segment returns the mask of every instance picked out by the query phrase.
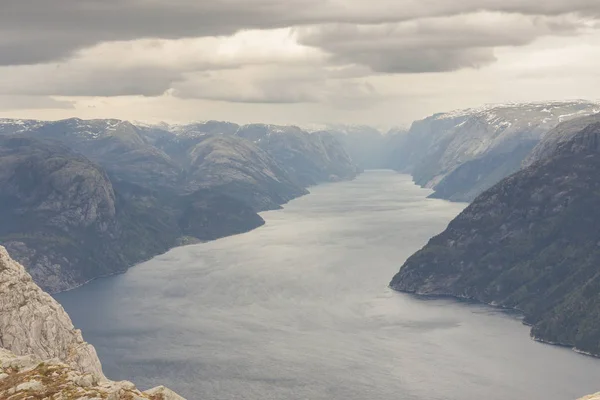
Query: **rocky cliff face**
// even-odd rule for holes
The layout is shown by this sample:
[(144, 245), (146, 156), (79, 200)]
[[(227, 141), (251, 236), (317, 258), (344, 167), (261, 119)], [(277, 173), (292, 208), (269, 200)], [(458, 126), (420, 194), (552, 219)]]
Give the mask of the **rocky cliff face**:
[(504, 180), (481, 195), (450, 224), (445, 232), (432, 239), (424, 248), (408, 259), (391, 283), (392, 289), (426, 295), (447, 295), (478, 300), (486, 303), (522, 310), (527, 322), (532, 325), (532, 336), (543, 341), (570, 346), (591, 354), (600, 355), (600, 230), (598, 222), (600, 215), (597, 205), (600, 201), (600, 123), (593, 123), (556, 147), (552, 154)]
[(0, 246), (0, 398), (20, 399), (33, 398), (72, 399), (76, 398), (145, 399), (181, 400), (182, 398), (166, 388), (160, 387), (144, 392), (137, 390), (134, 385), (128, 382), (111, 382), (104, 377), (99, 359), (94, 348), (83, 340), (81, 332), (75, 329), (69, 317), (64, 310), (54, 299), (39, 288), (22, 266), (10, 258), (5, 248)]
[(0, 214), (3, 222), (0, 228), (0, 240), (25, 262), (33, 276), (46, 287), (60, 290), (77, 284), (99, 274), (108, 274), (116, 271), (108, 265), (100, 270), (92, 264), (87, 264), (90, 256), (84, 253), (89, 250), (90, 241), (111, 242), (116, 230), (116, 197), (111, 183), (104, 171), (83, 157), (56, 143), (23, 137), (0, 137)]
[(54, 299), (39, 288), (22, 266), (10, 258), (5, 248), (0, 246), (0, 347), (22, 356), (32, 355), (39, 359), (48, 359), (57, 358), (82, 373), (88, 373), (99, 379), (104, 379), (100, 362), (93, 347), (84, 341), (79, 330), (75, 329), (69, 317), (61, 306)]
[(578, 400), (600, 400), (600, 392), (595, 394), (587, 396), (586, 396)]
[(559, 123), (600, 111), (600, 104), (578, 101), (524, 104), (496, 105), (435, 115), (413, 124), (409, 132), (398, 145), (398, 149), (393, 153), (390, 162), (393, 168), (412, 174), (416, 183), (436, 190), (436, 197), (459, 201), (471, 201), (478, 195), (503, 178), (519, 170), (522, 162), (538, 142), (553, 128)]

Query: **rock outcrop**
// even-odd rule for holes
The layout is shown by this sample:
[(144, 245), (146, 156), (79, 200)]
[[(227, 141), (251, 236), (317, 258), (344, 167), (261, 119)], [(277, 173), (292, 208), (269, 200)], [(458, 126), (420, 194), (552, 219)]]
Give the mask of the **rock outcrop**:
[(56, 358), (61, 360), (79, 372), (92, 374), (96, 379), (104, 379), (100, 362), (93, 347), (84, 341), (80, 331), (75, 329), (69, 317), (61, 306), (49, 295), (41, 290), (33, 281), (31, 277), (20, 264), (11, 259), (5, 248), (0, 245), (0, 347), (22, 356), (32, 355), (41, 360)]
[(525, 322), (532, 325), (531, 336), (541, 341), (573, 347), (585, 353), (600, 355), (600, 224), (600, 209), (600, 123), (593, 123), (555, 147), (552, 153), (523, 170), (502, 181), (481, 195), (453, 221), (443, 233), (431, 239), (424, 248), (409, 258), (391, 283), (392, 289), (424, 295), (444, 295), (472, 299), (489, 304), (521, 310), (525, 316)]
[(598, 393), (581, 398), (578, 400), (600, 400), (600, 392)]
[(33, 356), (17, 356), (13, 353), (0, 348), (0, 398), (14, 400), (37, 399), (62, 400), (82, 399), (137, 400), (186, 400), (172, 391), (163, 387), (159, 387), (143, 392), (137, 389), (133, 383), (126, 381), (115, 382), (104, 379), (99, 379), (92, 374), (84, 373), (57, 359), (43, 360)]
[(129, 400), (133, 399), (172, 400), (183, 400), (183, 398), (162, 386), (143, 392), (139, 391), (131, 382), (113, 382), (106, 379), (102, 372), (102, 368), (94, 347), (84, 341), (80, 331), (75, 328), (62, 306), (35, 284), (22, 265), (11, 259), (5, 248), (0, 246), (0, 398), (16, 400), (35, 398), (41, 399), (66, 400), (83, 398), (96, 399)]

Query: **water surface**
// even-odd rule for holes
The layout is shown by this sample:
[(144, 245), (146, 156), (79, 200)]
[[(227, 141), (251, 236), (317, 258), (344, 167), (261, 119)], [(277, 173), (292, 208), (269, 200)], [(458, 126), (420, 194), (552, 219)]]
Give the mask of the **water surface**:
[(410, 177), (384, 171), (371, 171), (350, 182), (323, 185), (311, 189), (312, 194), (291, 202), (282, 210), (263, 213), (267, 225), (249, 233), (199, 245), (178, 248), (132, 269), (126, 274), (96, 281), (83, 287), (57, 296), (87, 340), (96, 346), (108, 377), (130, 380), (145, 388), (164, 383), (189, 399), (312, 400), (518, 400), (522, 399), (567, 400), (600, 390), (600, 361), (564, 349), (530, 341), (528, 331), (515, 316), (484, 306), (443, 299), (425, 300), (391, 291), (386, 286), (405, 259), (443, 229), (465, 206), (426, 198), (430, 191), (413, 186)]

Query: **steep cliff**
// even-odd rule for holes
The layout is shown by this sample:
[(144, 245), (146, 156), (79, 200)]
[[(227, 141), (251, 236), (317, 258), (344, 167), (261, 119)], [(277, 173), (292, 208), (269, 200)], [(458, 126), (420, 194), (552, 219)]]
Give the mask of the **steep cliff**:
[(46, 287), (55, 290), (61, 290), (78, 284), (95, 276), (108, 274), (120, 269), (110, 265), (111, 256), (103, 267), (92, 261), (91, 248), (100, 249), (99, 243), (111, 243), (116, 227), (116, 197), (112, 184), (104, 172), (85, 158), (56, 143), (21, 137), (0, 137), (0, 214), (3, 223), (0, 227), (0, 241), (12, 250), (28, 267), (33, 276)]
[(561, 144), (546, 158), (502, 181), (481, 195), (451, 223), (443, 233), (431, 239), (424, 248), (408, 259), (391, 283), (392, 289), (425, 295), (449, 295), (521, 310), (525, 315), (525, 321), (532, 325), (532, 336), (540, 340), (574, 347), (588, 353), (600, 355), (600, 224), (600, 212), (597, 206), (600, 200), (600, 122), (586, 127)]
[(47, 359), (58, 358), (75, 369), (83, 373), (89, 373), (100, 379), (104, 378), (101, 367), (94, 348), (83, 340), (80, 331), (75, 329), (69, 317), (61, 306), (50, 296), (41, 290), (33, 281), (31, 277), (20, 264), (11, 259), (4, 247), (0, 246), (0, 347), (19, 355), (32, 355), (40, 359)]
[(48, 399), (64, 399), (87, 398), (131, 399), (135, 398), (171, 400), (181, 400), (182, 398), (164, 387), (155, 388), (142, 393), (130, 382), (111, 382), (104, 377), (99, 359), (94, 348), (83, 340), (81, 332), (74, 327), (69, 317), (64, 310), (54, 299), (39, 288), (22, 266), (10, 258), (5, 248), (0, 246), (0, 398), (21, 399), (31, 398)]

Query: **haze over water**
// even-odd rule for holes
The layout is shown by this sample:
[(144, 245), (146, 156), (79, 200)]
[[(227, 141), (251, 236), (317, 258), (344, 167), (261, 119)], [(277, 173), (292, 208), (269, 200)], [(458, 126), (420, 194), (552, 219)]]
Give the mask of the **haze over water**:
[(431, 192), (413, 185), (410, 177), (387, 171), (370, 171), (351, 182), (322, 185), (311, 189), (312, 194), (290, 202), (284, 209), (262, 214), (268, 224), (252, 232), (203, 244), (175, 249), (129, 270), (126, 274), (99, 280), (80, 288), (57, 296), (87, 340), (96, 346), (107, 375), (113, 379), (128, 379), (145, 388), (163, 384), (191, 399), (310, 400), (518, 400), (522, 399), (569, 400), (600, 390), (600, 360), (576, 354), (570, 350), (536, 343), (529, 338), (529, 329), (514, 316), (488, 307), (445, 299), (425, 300), (392, 291), (386, 286), (405, 260), (448, 224), (466, 205), (425, 198)]

